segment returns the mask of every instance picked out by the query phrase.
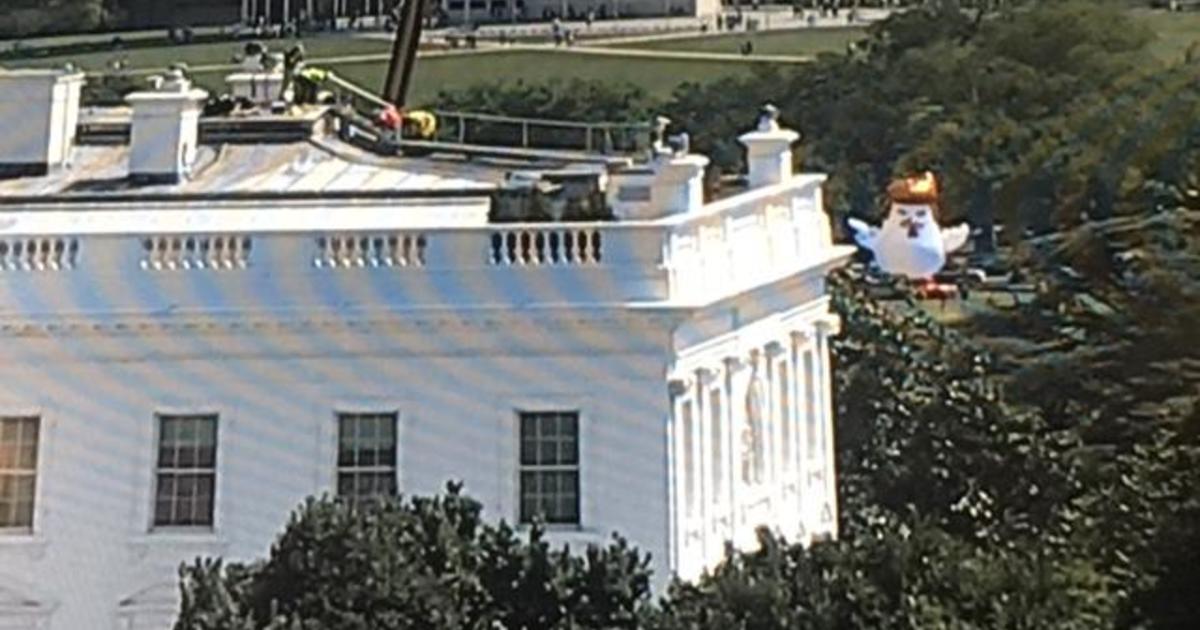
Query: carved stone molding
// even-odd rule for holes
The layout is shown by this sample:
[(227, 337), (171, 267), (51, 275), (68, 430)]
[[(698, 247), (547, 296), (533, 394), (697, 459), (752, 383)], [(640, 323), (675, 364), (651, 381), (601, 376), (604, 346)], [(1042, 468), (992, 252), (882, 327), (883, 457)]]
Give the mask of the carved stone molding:
[(688, 377), (670, 379), (668, 383), (668, 390), (669, 394), (672, 399), (686, 395), (692, 390), (695, 384), (695, 379)]
[(246, 332), (293, 331), (298, 332), (339, 330), (362, 331), (403, 328), (425, 332), (455, 329), (492, 331), (524, 326), (545, 330), (557, 330), (609, 328), (626, 331), (631, 327), (668, 326), (673, 323), (668, 315), (623, 312), (602, 314), (558, 313), (532, 313), (515, 317), (505, 314), (474, 314), (448, 310), (441, 312), (348, 313), (343, 314), (247, 313), (238, 315), (195, 313), (62, 317), (0, 320), (0, 337), (49, 338), (103, 336), (173, 336), (179, 333), (200, 334), (220, 334), (230, 332)]
[(841, 317), (833, 313), (829, 313), (814, 322), (815, 329), (822, 335), (827, 336), (831, 336), (839, 334), (842, 328), (842, 322)]
[(801, 344), (806, 343), (814, 337), (815, 331), (811, 329), (798, 329), (800, 330), (795, 330), (790, 333), (793, 344)]

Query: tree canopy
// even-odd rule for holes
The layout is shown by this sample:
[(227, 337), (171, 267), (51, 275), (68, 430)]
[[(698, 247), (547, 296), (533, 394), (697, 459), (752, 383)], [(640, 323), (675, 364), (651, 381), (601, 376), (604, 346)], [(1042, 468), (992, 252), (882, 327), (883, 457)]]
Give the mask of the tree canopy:
[(444, 96), (462, 109), (489, 100), (500, 113), (632, 119), (654, 109), (667, 112), (718, 165), (737, 170), (742, 153), (735, 140), (767, 100), (780, 107), (783, 121), (805, 133), (800, 157), (807, 169), (831, 172), (829, 206), (836, 215), (874, 213), (885, 180), (910, 169), (933, 168), (946, 182), (948, 218), (1005, 225), (1004, 261), (1030, 280), (1031, 300), (976, 310), (954, 327), (934, 321), (916, 301), (873, 299), (853, 269), (837, 273), (830, 284), (845, 332), (833, 343), (841, 538), (806, 548), (762, 533), (760, 550), (737, 555), (694, 584), (675, 584), (660, 602), (649, 604), (644, 558), (621, 541), (576, 557), (479, 521), (478, 505), (458, 495), (385, 505), (364, 521), (335, 503), (312, 502), (299, 512), (266, 561), (248, 566), (194, 565), (184, 571), (185, 609), (178, 628), (409, 627), (421, 616), (458, 627), (565, 627), (684, 629), (1179, 629), (1195, 627), (1200, 612), (1193, 590), (1200, 579), (1200, 264), (1200, 68), (1193, 59), (1163, 65), (1145, 53), (1151, 35), (1112, 5), (1064, 3), (968, 8), (942, 1), (888, 19), (845, 55), (825, 55), (809, 66), (684, 87), (657, 109), (632, 92), (547, 86)]

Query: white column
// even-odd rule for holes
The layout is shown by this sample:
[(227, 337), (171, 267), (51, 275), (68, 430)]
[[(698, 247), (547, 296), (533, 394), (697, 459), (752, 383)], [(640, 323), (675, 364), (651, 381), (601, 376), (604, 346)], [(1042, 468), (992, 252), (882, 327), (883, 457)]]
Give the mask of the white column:
[[(765, 348), (765, 357), (768, 393), (767, 397), (769, 408), (765, 415), (766, 421), (765, 438), (767, 442), (765, 450), (767, 455), (767, 485), (771, 503), (772, 520), (777, 524), (781, 523), (787, 511), (784, 504), (782, 454), (783, 422), (780, 393), (781, 377), (779, 366), (780, 360), (785, 352), (784, 345), (778, 342), (770, 342)], [(787, 369), (787, 377), (792, 372)]]
[(674, 514), (672, 521), (673, 558), (670, 564), (675, 573), (684, 579), (691, 579), (699, 575), (701, 566), (697, 563), (697, 556), (703, 553), (702, 528), (697, 528), (697, 515), (700, 511), (698, 470), (699, 454), (697, 447), (697, 406), (695, 398), (696, 388), (695, 378), (683, 377), (669, 382), (673, 415), (670, 435), (673, 464), (669, 468), (673, 473), (672, 483)]
[(818, 408), (823, 417), (821, 423), (824, 464), (825, 499), (828, 507), (828, 515), (824, 514), (826, 506), (822, 506), (822, 516), (828, 516), (828, 521), (821, 523), (829, 534), (836, 537), (838, 529), (838, 513), (836, 479), (836, 453), (832, 391), (833, 386), (831, 377), (829, 339), (840, 332), (840, 319), (837, 315), (831, 314), (817, 322), (817, 343), (816, 362), (821, 376), (820, 385), (817, 389), (821, 398)]
[(291, 13), (290, 0), (283, 0), (281, 24), (286, 25), (289, 21), (291, 17)]
[(704, 567), (713, 566), (721, 557), (723, 550), (723, 540), (718, 524), (720, 518), (721, 498), (717, 494), (713, 481), (717, 464), (713, 459), (714, 441), (712, 398), (714, 391), (718, 397), (722, 394), (723, 371), (718, 368), (697, 370), (696, 389), (698, 403), (697, 430), (699, 437), (697, 446), (700, 453), (698, 461), (698, 516), (700, 520), (702, 536), (701, 547), (704, 551)]
[(685, 458), (681, 456), (682, 444), (682, 417), (680, 410), (679, 398), (686, 389), (686, 384), (672, 379), (668, 384), (669, 412), (670, 416), (667, 427), (668, 511), (669, 542), (668, 547), (668, 569), (679, 575), (684, 551), (684, 530), (685, 510), (683, 490), (685, 472), (684, 467)]
[(725, 362), (726, 379), (725, 386), (725, 440), (726, 448), (724, 453), (727, 464), (725, 472), (727, 504), (727, 513), (732, 525), (731, 537), (738, 543), (744, 542), (739, 540), (743, 524), (743, 504), (748, 490), (742, 479), (742, 447), (741, 432), (745, 424), (745, 398), (748, 384), (749, 364), (743, 357), (726, 357)]
[(809, 460), (805, 437), (807, 429), (806, 420), (806, 380), (809, 376), (804, 372), (803, 353), (809, 342), (811, 335), (806, 331), (791, 332), (791, 367), (792, 419), (792, 471), (791, 480), (795, 488), (793, 507), (800, 523), (799, 540), (806, 543), (810, 535), (808, 511), (811, 498), (808, 489)]

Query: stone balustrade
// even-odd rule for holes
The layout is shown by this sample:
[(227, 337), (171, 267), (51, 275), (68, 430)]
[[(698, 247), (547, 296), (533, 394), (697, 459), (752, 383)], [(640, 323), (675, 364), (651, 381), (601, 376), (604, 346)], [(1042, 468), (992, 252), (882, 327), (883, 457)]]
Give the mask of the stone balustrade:
[[(205, 290), (221, 292), (225, 308), (261, 311), (275, 308), (355, 306), (393, 308), (552, 303), (601, 304), (639, 303), (702, 304), (793, 274), (837, 255), (820, 202), (820, 176), (799, 175), (780, 184), (757, 188), (705, 205), (694, 211), (653, 219), (598, 223), (423, 225), (418, 229), (321, 230), (319, 225), (271, 231), (275, 216), (287, 216), (287, 208), (237, 210), (236, 214), (263, 212), (263, 218), (224, 226), (229, 208), (160, 207), (156, 210), (161, 233), (143, 233), (156, 225), (139, 226), (136, 234), (108, 227), (105, 210), (73, 210), (65, 223), (37, 223), (36, 214), (58, 208), (25, 208), (0, 212), (0, 224), (12, 225), (0, 238), (0, 267), (4, 270), (74, 269), (70, 274), (9, 274), (0, 292), (26, 296), (42, 291), (60, 297), (107, 293), (94, 304), (82, 299), (69, 310), (137, 312), (142, 309), (205, 307), (206, 297), (191, 285), (203, 274)], [(297, 278), (321, 275), (339, 287), (370, 286), (374, 291), (288, 291)], [(181, 228), (171, 213), (187, 214), (190, 228)], [(15, 299), (2, 302), (10, 313), (23, 303)], [(41, 232), (21, 233), (23, 226), (42, 227)]]

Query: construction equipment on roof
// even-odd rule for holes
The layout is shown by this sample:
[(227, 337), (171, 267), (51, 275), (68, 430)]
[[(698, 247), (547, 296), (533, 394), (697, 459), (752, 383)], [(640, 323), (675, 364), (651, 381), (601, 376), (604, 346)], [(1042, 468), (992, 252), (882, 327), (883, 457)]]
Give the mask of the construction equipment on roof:
[(392, 105), (380, 112), (379, 117), (384, 126), (397, 130), (402, 138), (421, 140), (433, 140), (437, 131), (437, 120), (432, 112), (421, 110), (406, 110), (406, 103), (412, 80), (413, 70), (418, 52), (427, 0), (403, 0), (399, 8), (399, 16), (388, 69), (381, 97)]

